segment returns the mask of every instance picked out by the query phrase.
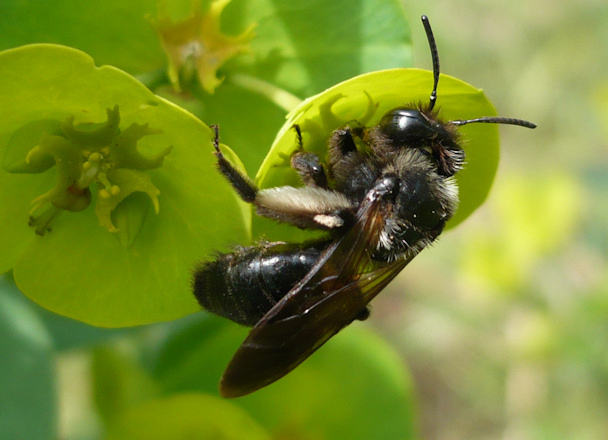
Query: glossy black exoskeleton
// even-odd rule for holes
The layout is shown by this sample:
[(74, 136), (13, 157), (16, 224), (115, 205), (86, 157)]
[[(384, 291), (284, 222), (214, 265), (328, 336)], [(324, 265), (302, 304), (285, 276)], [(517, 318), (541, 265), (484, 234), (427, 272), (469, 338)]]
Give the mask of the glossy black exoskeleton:
[(245, 326), (253, 326), (301, 279), (308, 273), (321, 254), (328, 242), (314, 242), (309, 244), (265, 243), (253, 247), (239, 248), (233, 253), (219, 256), (216, 260), (205, 264), (204, 270), (200, 270), (195, 274), (194, 292), (214, 292), (214, 295), (202, 295), (198, 297), (200, 304), (204, 308)]

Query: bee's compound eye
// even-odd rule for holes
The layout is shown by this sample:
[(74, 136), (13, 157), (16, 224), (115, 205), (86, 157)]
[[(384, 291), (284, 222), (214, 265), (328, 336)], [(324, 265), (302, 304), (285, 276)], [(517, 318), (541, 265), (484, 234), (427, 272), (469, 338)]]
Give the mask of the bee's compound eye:
[(436, 133), (433, 127), (419, 110), (411, 108), (396, 108), (386, 113), (383, 117), (379, 125), (381, 131), (393, 142), (405, 147), (417, 147), (425, 143), (430, 138), (434, 137)]

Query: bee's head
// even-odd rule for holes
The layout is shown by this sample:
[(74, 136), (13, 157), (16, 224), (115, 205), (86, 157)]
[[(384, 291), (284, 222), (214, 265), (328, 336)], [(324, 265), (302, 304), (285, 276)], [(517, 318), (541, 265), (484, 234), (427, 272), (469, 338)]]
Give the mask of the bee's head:
[(418, 107), (401, 107), (390, 110), (384, 115), (377, 127), (385, 140), (394, 147), (401, 148), (418, 148), (433, 158), (437, 164), (439, 175), (451, 176), (461, 169), (464, 162), (464, 152), (458, 143), (458, 134), (453, 126), (438, 121), (433, 111), (418, 105)]
[(432, 156), (437, 164), (439, 175), (451, 176), (461, 169), (464, 163), (464, 152), (458, 143), (459, 135), (456, 128), (464, 124), (479, 122), (519, 125), (529, 128), (536, 128), (535, 124), (518, 119), (495, 117), (485, 117), (467, 120), (456, 120), (442, 123), (437, 117), (437, 112), (433, 111), (437, 98), (437, 89), (439, 78), (439, 61), (436, 43), (427, 17), (423, 15), (422, 19), (429, 43), (432, 57), (434, 82), (428, 105), (421, 104), (395, 108), (385, 114), (378, 125), (378, 129), (382, 137), (391, 149), (412, 148), (418, 148)]

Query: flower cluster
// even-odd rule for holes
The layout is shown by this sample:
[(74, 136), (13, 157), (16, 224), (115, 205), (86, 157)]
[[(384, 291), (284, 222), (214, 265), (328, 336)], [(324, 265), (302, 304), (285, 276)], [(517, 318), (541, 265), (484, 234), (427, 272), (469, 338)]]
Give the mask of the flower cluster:
[[(30, 122), (15, 132), (11, 139), (4, 165), (5, 170), (12, 173), (41, 173), (55, 166), (56, 170), (56, 180), (53, 188), (33, 200), (29, 223), (39, 235), (44, 235), (50, 228), (52, 220), (62, 211), (78, 212), (87, 208), (93, 200), (91, 186), (96, 193), (95, 210), (101, 225), (111, 232), (119, 232), (112, 220), (112, 215), (118, 205), (135, 192), (146, 193), (151, 200), (157, 213), (159, 209), (158, 198), (160, 192), (152, 182), (149, 175), (142, 171), (161, 167), (164, 159), (172, 150), (171, 146), (152, 156), (143, 156), (138, 150), (138, 141), (145, 136), (161, 132), (150, 128), (147, 124), (142, 125), (134, 123), (121, 131), (120, 126), (120, 109), (116, 106), (112, 109), (107, 109), (107, 122), (98, 124), (74, 124), (74, 116), (69, 117), (63, 122), (49, 119)], [(19, 152), (26, 152), (25, 157), (19, 157)]]
[(211, 4), (209, 9), (204, 15), (199, 1), (194, 1), (190, 17), (175, 23), (163, 9), (163, 2), (159, 6), (160, 10), (156, 20), (152, 20), (169, 60), (168, 75), (175, 88), (180, 91), (192, 87), (192, 82), (196, 81), (208, 93), (213, 93), (224, 79), (217, 77), (217, 71), (228, 60), (241, 53), (249, 51), (249, 43), (255, 36), (254, 30), (255, 24), (250, 25), (244, 32), (237, 36), (230, 36), (222, 33), (220, 27), (220, 17), (225, 7), (232, 0), (215, 0)]

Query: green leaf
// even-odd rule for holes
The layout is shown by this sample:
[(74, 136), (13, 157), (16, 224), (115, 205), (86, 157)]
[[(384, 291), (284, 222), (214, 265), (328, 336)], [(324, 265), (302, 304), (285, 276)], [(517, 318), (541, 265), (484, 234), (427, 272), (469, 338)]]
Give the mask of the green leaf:
[[(191, 110), (202, 120), (212, 124), (218, 124), (220, 128), (220, 136), (222, 143), (230, 146), (239, 155), (249, 176), (254, 176), (272, 144), (277, 132), (284, 122), (285, 118), (285, 111), (269, 101), (266, 97), (231, 83), (227, 80), (216, 91), (212, 99), (208, 99), (201, 105)], [(190, 102), (184, 101), (178, 101), (179, 105), (189, 108)], [(175, 96), (169, 96), (169, 99), (175, 100)]]
[[(305, 96), (312, 94), (355, 75), (382, 68), (407, 66), (411, 64), (411, 53), (409, 29), (402, 6), (398, 1), (358, 0), (335, 0), (331, 2), (295, 2), (288, 0), (232, 0), (221, 17), (223, 31), (229, 35), (238, 35), (251, 24), (258, 23), (250, 57), (244, 56), (223, 71), (244, 71)], [(110, 0), (99, 3), (80, 3), (76, 6), (72, 0), (53, 1), (35, 0), (31, 2), (5, 2), (0, 19), (0, 50), (21, 45), (44, 42), (68, 45), (87, 52), (102, 64), (112, 64), (135, 75), (166, 66), (167, 60), (149, 19), (156, 17), (157, 0)], [(182, 19), (190, 12), (192, 0), (174, 0), (163, 4), (175, 19)], [(202, 0), (203, 10), (207, 10), (210, 0)]]
[(242, 409), (223, 399), (199, 393), (183, 393), (146, 402), (124, 413), (117, 422), (110, 427), (106, 440), (180, 440), (184, 439), (195, 440), (215, 439), (220, 440), (270, 440), (270, 436)]
[(134, 74), (145, 72), (157, 68), (164, 63), (165, 59), (157, 37), (145, 16), (154, 11), (157, 0), (132, 0), (125, 2), (118, 0), (110, 0), (96, 3), (78, 2), (71, 0), (61, 0), (50, 2), (43, 0), (34, 0), (26, 3), (15, 1), (3, 2), (0, 18), (0, 27), (3, 31), (0, 40), (0, 49), (4, 50), (21, 45), (45, 42), (67, 45), (89, 53), (101, 64), (111, 64)]
[[(402, 5), (397, 0), (337, 0), (329, 2), (307, 2), (252, 0), (231, 0), (220, 17), (222, 31), (228, 35), (237, 35), (253, 24), (257, 24), (250, 54), (240, 55), (225, 65), (218, 73), (226, 79), (213, 95), (199, 95), (203, 103), (157, 88), (168, 81), (159, 72), (165, 71), (168, 60), (161, 47), (160, 39), (154, 32), (150, 20), (157, 17), (157, 0), (109, 1), (74, 6), (73, 0), (56, 0), (51, 3), (41, 0), (31, 3), (7, 2), (0, 15), (0, 50), (26, 44), (44, 42), (63, 44), (85, 51), (101, 64), (109, 64), (137, 75), (158, 93), (195, 113), (201, 120), (221, 124), (223, 142), (234, 147), (252, 176), (257, 170), (283, 121), (284, 111), (259, 92), (248, 87), (238, 77), (248, 77), (263, 81), (303, 98), (310, 96), (358, 74), (391, 67), (407, 67), (412, 65), (412, 56), (410, 30)], [(175, 20), (183, 19), (190, 13), (192, 0), (174, 0), (163, 4)], [(202, 0), (203, 10), (207, 11), (210, 0)]]
[(93, 352), (91, 371), (92, 371), (94, 397), (97, 410), (106, 423), (110, 423), (129, 409), (144, 401), (148, 400), (156, 394), (156, 387), (152, 380), (143, 369), (125, 354), (118, 350), (108, 346), (96, 348)]
[(190, 390), (198, 390), (218, 395), (218, 385), (219, 379), (231, 356), (238, 346), (246, 336), (248, 329), (237, 326), (225, 319), (205, 313), (201, 313), (197, 315), (185, 318), (186, 324), (178, 323), (178, 328), (170, 332), (165, 340), (156, 346), (156, 359), (153, 363), (153, 373), (165, 392), (178, 392)]
[(270, 2), (255, 1), (242, 3), (235, 1), (226, 8), (225, 14), (229, 32), (237, 32), (230, 29), (230, 24), (238, 24), (240, 29), (243, 23), (255, 22), (260, 25), (256, 29), (257, 36), (252, 42), (252, 58), (243, 57), (237, 60), (240, 69), (256, 77), (261, 78), (300, 96), (309, 96), (359, 74), (385, 68), (410, 66), (412, 62), (410, 30), (402, 5), (398, 1), (358, 0), (336, 0), (329, 2), (294, 2), (290, 0), (277, 0)]
[[(289, 114), (269, 153), (257, 174), (256, 181), (261, 187), (271, 187), (287, 183), (298, 184), (297, 173), (290, 167), (289, 158), (297, 148), (296, 135), (292, 125), (299, 124), (303, 132), (305, 149), (318, 153), (323, 157), (326, 153), (326, 142), (332, 131), (348, 122), (355, 120), (366, 126), (374, 125), (390, 109), (412, 103), (428, 101), (433, 82), (431, 72), (418, 69), (391, 69), (357, 76), (306, 100)], [(499, 154), (499, 140), (497, 124), (470, 124), (461, 128), (466, 159), (465, 169), (455, 175), (460, 191), (460, 204), (455, 216), (447, 225), (448, 229), (460, 223), (482, 204), (488, 194), (497, 169)], [(450, 76), (441, 75), (438, 90), (437, 108), (441, 108), (441, 116), (445, 120), (465, 119), (495, 115), (495, 110), (482, 91)], [(294, 228), (286, 228), (280, 225), (274, 226), (269, 221), (255, 219), (254, 235), (263, 230), (271, 239), (284, 238), (287, 233), (293, 238)], [(299, 233), (300, 237), (308, 237), (303, 233)]]
[[(28, 306), (40, 319), (49, 334), (56, 352), (60, 353), (65, 350), (82, 349), (87, 346), (90, 346), (102, 343), (132, 334), (139, 331), (140, 327), (116, 328), (109, 329), (89, 325), (80, 321), (65, 317), (52, 312), (44, 308), (33, 302), (28, 300)], [(5, 277), (11, 276), (10, 285), (7, 289), (12, 289), (13, 294), (24, 298), (23, 294), (19, 291), (12, 279), (12, 272), (5, 275)]]
[(59, 121), (50, 119), (45, 120), (32, 121), (14, 132), (9, 141), (3, 159), (3, 166), (6, 171), (13, 173), (37, 173), (42, 172), (54, 165), (55, 161), (51, 155), (47, 154), (32, 154), (32, 149), (39, 144), (45, 135), (59, 135), (61, 131)]
[(414, 398), (408, 371), (393, 348), (364, 325), (353, 325), (335, 337), (297, 369), (284, 378), (267, 388), (241, 399), (242, 405), (266, 427), (276, 433), (297, 434), (298, 438), (307, 439), (325, 438), (335, 440), (346, 440), (378, 438), (387, 439), (416, 439), (415, 428)]
[[(202, 96), (203, 105), (192, 111), (205, 121), (221, 124), (221, 135), (224, 142), (234, 148), (252, 176), (261, 163), (283, 121), (284, 112), (272, 102), (283, 107), (293, 107), (272, 95), (287, 91), (302, 99), (359, 74), (392, 67), (406, 67), (412, 65), (410, 28), (400, 3), (396, 1), (358, 0), (339, 0), (328, 2), (297, 2), (282, 0), (269, 2), (260, 0), (232, 0), (222, 14), (223, 31), (232, 36), (242, 32), (250, 23), (257, 23), (256, 37), (251, 41), (251, 55), (242, 55), (228, 62), (220, 72), (226, 78), (213, 96)], [(272, 91), (261, 92), (250, 84), (266, 81)]]
[[(162, 130), (162, 134), (142, 137), (137, 148), (147, 157), (174, 147), (160, 168), (145, 171), (160, 192), (158, 216), (151, 211), (146, 217), (135, 239), (120, 237), (99, 226), (99, 221), (91, 207), (76, 213), (64, 212), (53, 221), (51, 233), (39, 238), (27, 224), (31, 201), (54, 185), (55, 167), (39, 174), (13, 174), (0, 169), (0, 249), (0, 272), (14, 267), (15, 281), (24, 294), (54, 312), (100, 326), (125, 326), (172, 319), (199, 310), (190, 290), (190, 274), (195, 260), (203, 259), (232, 242), (246, 243), (249, 237), (250, 211), (219, 176), (216, 170), (210, 130), (191, 114), (156, 96), (134, 79), (120, 70), (107, 66), (96, 68), (91, 57), (74, 49), (51, 45), (32, 45), (0, 53), (0, 99), (4, 103), (0, 112), (0, 158), (12, 134), (30, 121), (75, 117), (76, 123), (98, 123), (107, 120), (106, 109), (119, 105), (122, 130), (134, 123), (147, 124), (154, 130)], [(131, 247), (122, 246), (132, 241)]]
[[(355, 324), (339, 334), (290, 374), (270, 386), (233, 402), (244, 408), (277, 437), (308, 439), (326, 438), (331, 439), (414, 438), (414, 415), (412, 390), (407, 370), (393, 349), (364, 325)], [(167, 340), (160, 352), (155, 373), (166, 392), (182, 392), (193, 389), (216, 394), (219, 378), (233, 353), (246, 335), (246, 330), (210, 317), (186, 327)]]
[(0, 369), (0, 439), (33, 439), (56, 438), (57, 418), (57, 400), (55, 390), (54, 365), (50, 338), (39, 318), (29, 307), (28, 303), (23, 297), (9, 278), (5, 275), (0, 277), (0, 357), (2, 365)]

